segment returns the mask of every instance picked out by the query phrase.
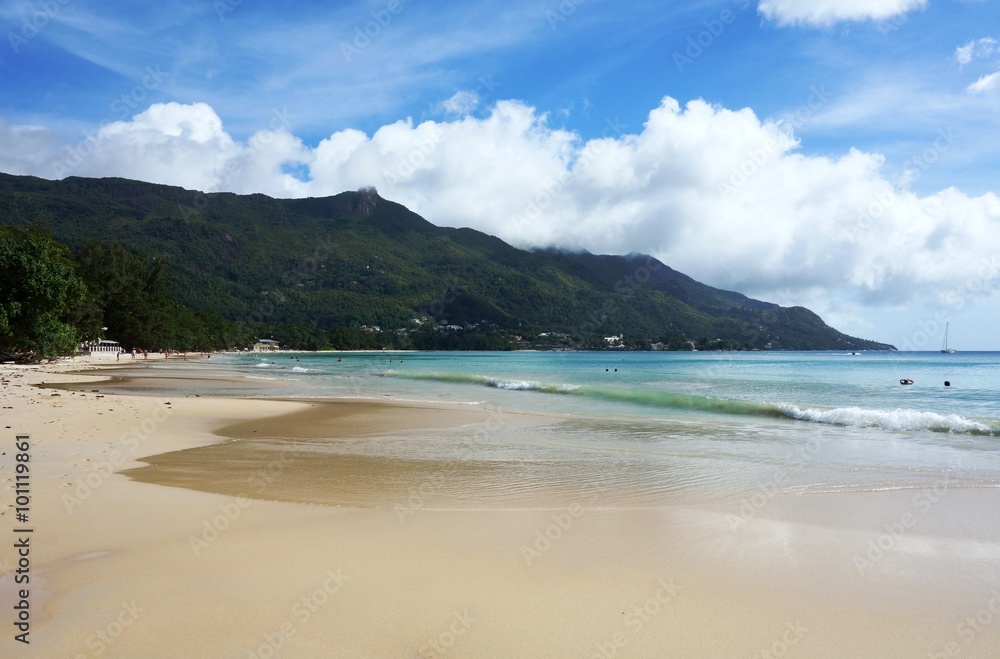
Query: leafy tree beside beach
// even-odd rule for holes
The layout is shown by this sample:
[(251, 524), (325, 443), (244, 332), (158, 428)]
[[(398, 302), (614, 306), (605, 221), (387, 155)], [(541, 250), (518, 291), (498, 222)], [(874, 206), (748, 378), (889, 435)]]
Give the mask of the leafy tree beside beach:
[(86, 286), (76, 273), (68, 249), (51, 238), (47, 232), (32, 226), (0, 229), (0, 307), (0, 352), (8, 356), (31, 355), (37, 357), (49, 357), (72, 352), (80, 339), (79, 330), (70, 322), (87, 296)]
[(91, 243), (78, 254), (80, 271), (96, 303), (102, 311), (105, 326), (109, 328), (109, 334), (126, 346), (136, 346), (154, 349), (172, 345), (172, 329), (175, 324), (174, 295), (169, 287), (162, 261), (131, 253), (117, 243), (106, 247)]
[(79, 271), (90, 293), (88, 303), (95, 308), (107, 335), (127, 348), (133, 346), (144, 349), (207, 350), (228, 347), (236, 343), (244, 345), (253, 341), (248, 331), (208, 310), (194, 310), (182, 304), (171, 286), (169, 272), (163, 260), (131, 252), (118, 243), (107, 245), (92, 243), (83, 248), (77, 256)]
[(33, 225), (0, 228), (0, 355), (5, 359), (28, 361), (72, 354), (81, 342), (109, 336), (128, 346), (150, 349), (205, 350), (253, 342), (250, 329), (230, 322), (207, 310), (194, 310), (182, 305), (170, 286), (166, 269), (161, 261), (130, 252), (117, 243), (107, 246), (92, 244), (80, 251), (75, 262), (68, 248), (52, 238), (49, 232)]

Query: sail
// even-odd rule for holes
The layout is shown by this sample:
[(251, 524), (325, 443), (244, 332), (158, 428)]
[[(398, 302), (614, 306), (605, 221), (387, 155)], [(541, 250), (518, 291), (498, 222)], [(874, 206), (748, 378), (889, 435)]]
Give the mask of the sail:
[(954, 353), (957, 351), (953, 348), (949, 348), (948, 343), (948, 338), (949, 324), (947, 321), (945, 330), (944, 339), (941, 350), (942, 353)]

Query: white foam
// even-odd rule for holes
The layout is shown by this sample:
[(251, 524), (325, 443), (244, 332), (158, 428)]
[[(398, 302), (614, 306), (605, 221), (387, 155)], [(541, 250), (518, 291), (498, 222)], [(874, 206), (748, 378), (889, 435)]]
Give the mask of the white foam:
[(954, 414), (945, 415), (909, 409), (881, 410), (853, 407), (828, 409), (802, 408), (789, 404), (779, 404), (777, 408), (790, 417), (807, 421), (837, 425), (890, 430), (929, 430), (959, 432), (976, 432), (990, 434), (999, 430), (985, 424)]
[(580, 387), (576, 385), (560, 384), (562, 385), (544, 384), (533, 381), (523, 381), (501, 380), (493, 378), (484, 377), (483, 380), (488, 386), (495, 388), (504, 390), (523, 391), (558, 392), (572, 392)]
[(534, 382), (526, 381), (507, 381), (488, 379), (487, 381), (489, 385), (499, 389), (508, 390), (534, 390), (539, 389), (539, 384)]

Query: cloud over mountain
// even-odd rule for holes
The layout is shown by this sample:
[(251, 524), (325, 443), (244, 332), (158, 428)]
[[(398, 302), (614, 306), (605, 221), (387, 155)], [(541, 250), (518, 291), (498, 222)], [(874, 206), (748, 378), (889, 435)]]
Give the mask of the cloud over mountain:
[[(982, 254), (1000, 254), (1000, 199), (991, 192), (974, 198), (952, 187), (923, 197), (883, 174), (881, 155), (855, 150), (829, 157), (801, 155), (792, 124), (761, 119), (748, 109), (732, 110), (695, 100), (684, 106), (666, 96), (637, 132), (608, 121), (604, 136), (585, 140), (576, 133), (551, 126), (549, 117), (520, 101), (499, 101), (484, 116), (463, 115), (447, 121), (401, 121), (381, 127), (371, 135), (355, 130), (339, 130), (312, 147), (291, 133), (281, 113), (243, 143), (230, 136), (216, 112), (207, 103), (154, 105), (129, 120), (106, 124), (84, 142), (54, 150), (55, 137), (40, 128), (0, 125), (5, 171), (53, 178), (69, 175), (127, 177), (209, 191), (260, 192), (279, 197), (324, 196), (369, 185), (439, 225), (475, 227), (519, 246), (560, 246), (606, 253), (647, 252), (700, 280), (785, 303), (812, 304), (815, 290), (870, 304), (897, 304), (930, 299), (946, 305), (956, 295), (985, 296), (997, 289), (999, 265)], [(952, 136), (943, 130), (912, 164), (909, 182), (951, 146)]]

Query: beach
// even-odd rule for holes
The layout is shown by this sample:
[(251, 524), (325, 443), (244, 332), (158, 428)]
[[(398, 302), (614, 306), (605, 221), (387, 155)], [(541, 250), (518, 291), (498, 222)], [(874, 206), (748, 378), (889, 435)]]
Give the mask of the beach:
[[(491, 498), (491, 483), (526, 482), (514, 459), (508, 480), (488, 460), (438, 457), (436, 444), (393, 457), (368, 447), (439, 435), (474, 437), (499, 425), (525, 435), (567, 422), (546, 413), (429, 401), (382, 400), (258, 397), (262, 385), (199, 358), (166, 376), (142, 377), (142, 364), (124, 364), (128, 377), (109, 383), (110, 363), (80, 359), (35, 367), (2, 366), (4, 534), (0, 594), (9, 618), (23, 588), (30, 590), (30, 645), (14, 640), (18, 630), (10, 624), (0, 643), (2, 656), (91, 657), (598, 657), (695, 656), (744, 657), (990, 657), (1000, 645), (1000, 489), (929, 479), (924, 487), (878, 491), (811, 491), (806, 497), (777, 492), (787, 479), (779, 473), (752, 489), (709, 500), (670, 491), (650, 500), (615, 486), (530, 487)], [(30, 552), (30, 583), (17, 585), (13, 457), (18, 435), (30, 438)], [(351, 447), (341, 457), (315, 448), (319, 440)], [(39, 388), (42, 383), (75, 383), (72, 389)]]

